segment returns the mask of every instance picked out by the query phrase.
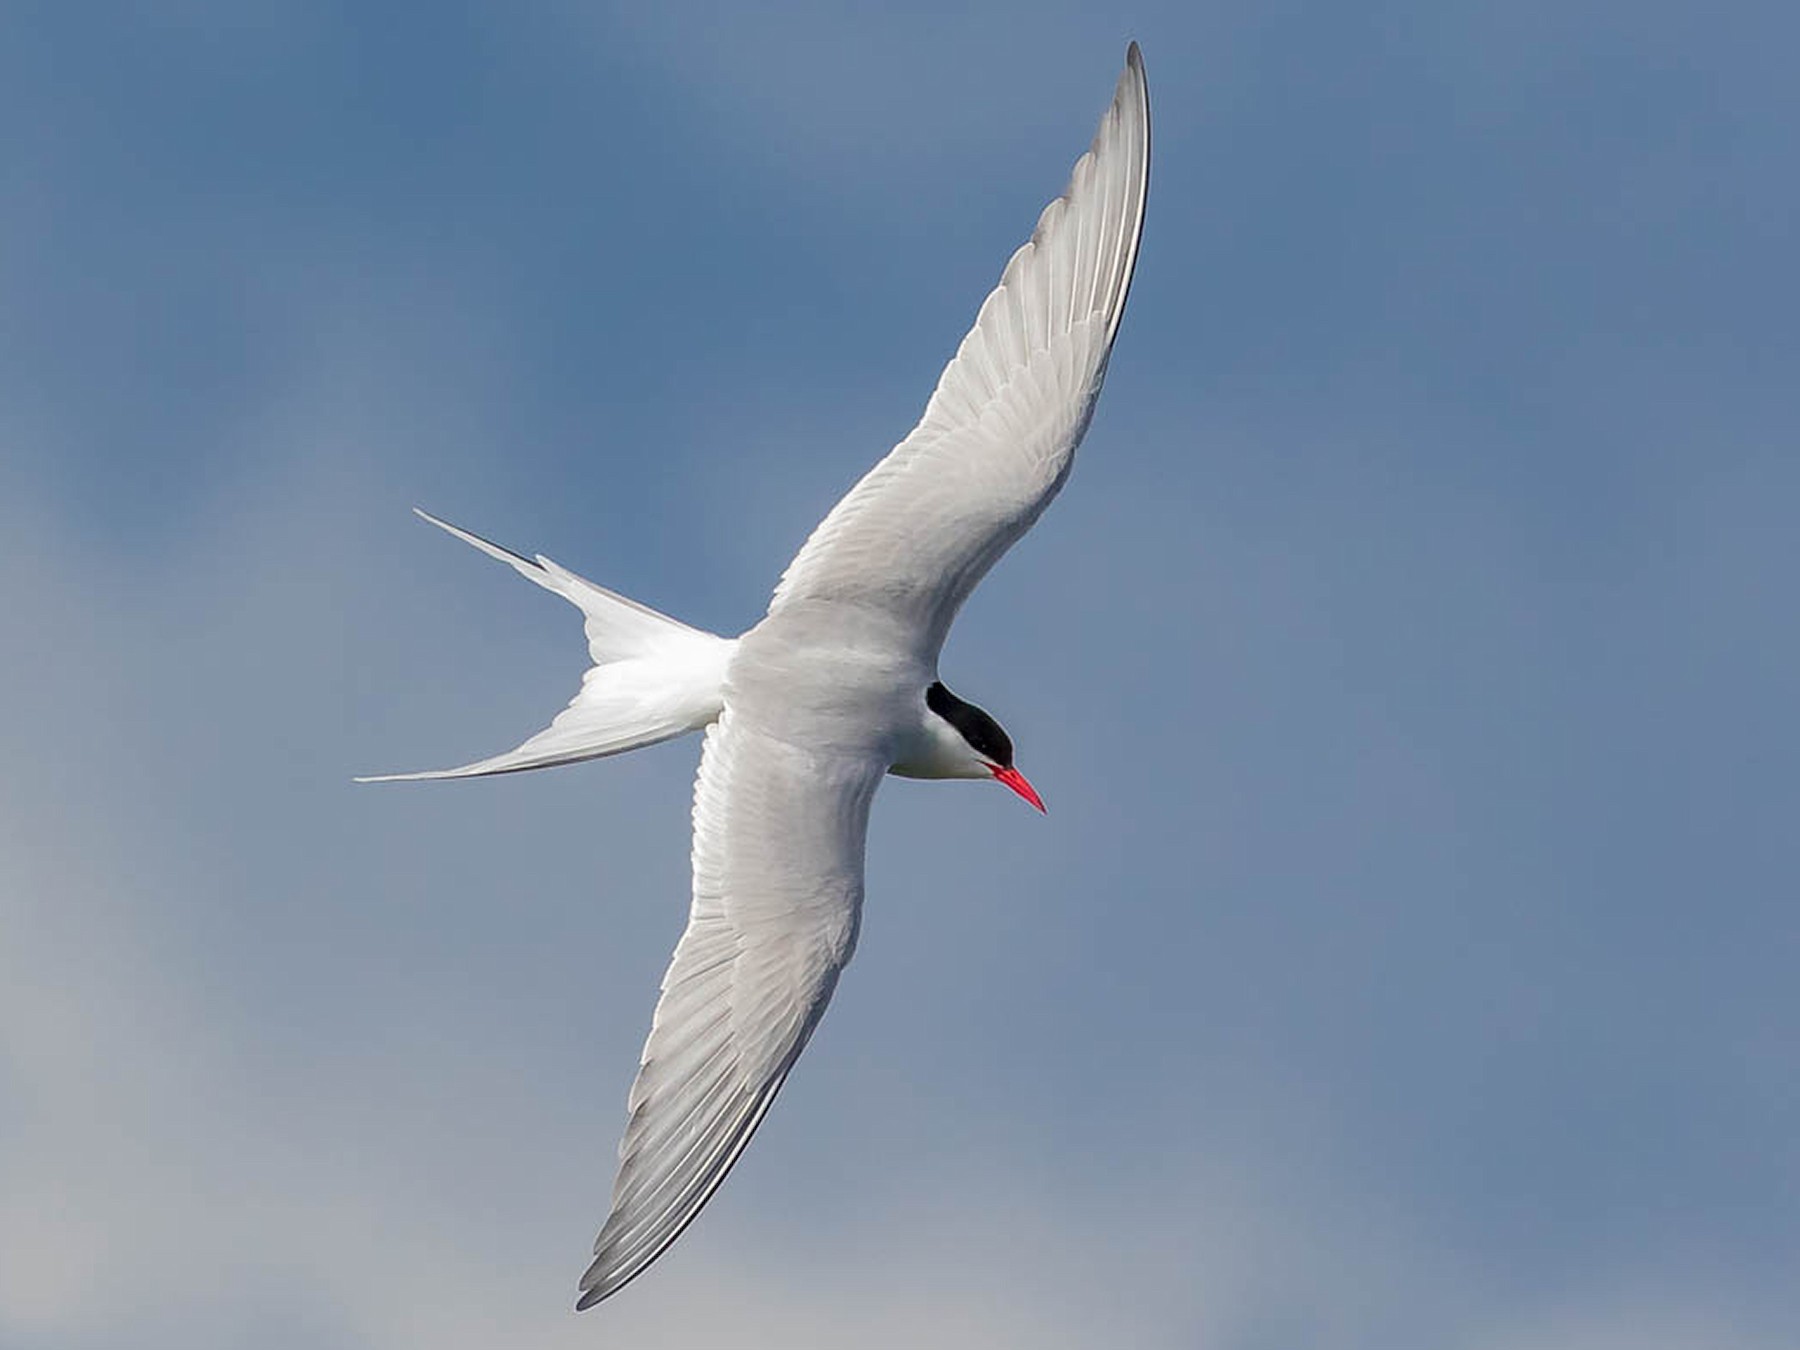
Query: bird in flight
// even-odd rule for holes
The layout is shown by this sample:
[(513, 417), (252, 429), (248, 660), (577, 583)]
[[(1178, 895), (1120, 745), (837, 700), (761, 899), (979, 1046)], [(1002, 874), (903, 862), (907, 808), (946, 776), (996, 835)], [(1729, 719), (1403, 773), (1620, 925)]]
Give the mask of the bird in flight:
[(617, 1293), (673, 1243), (717, 1189), (768, 1110), (825, 1009), (858, 938), (868, 812), (883, 775), (997, 781), (1043, 810), (994, 717), (950, 692), (938, 678), (938, 657), (956, 612), (997, 559), (1032, 526), (1064, 484), (1096, 403), (1131, 282), (1146, 202), (1150, 121), (1142, 58), (1133, 42), (1111, 104), (1063, 193), (1043, 210), (1030, 240), (1015, 252), (938, 383), (917, 426), (835, 505), (788, 566), (761, 621), (735, 640), (698, 630), (586, 580), (543, 556), (528, 559), (421, 511), (420, 515), (581, 609), (593, 664), (567, 709), (514, 750), (455, 769), (383, 776), (359, 781), (479, 777), (579, 762), (705, 731), (693, 807), (691, 912), (666, 974), (633, 1088), (610, 1209), (580, 1285), (579, 1310)]

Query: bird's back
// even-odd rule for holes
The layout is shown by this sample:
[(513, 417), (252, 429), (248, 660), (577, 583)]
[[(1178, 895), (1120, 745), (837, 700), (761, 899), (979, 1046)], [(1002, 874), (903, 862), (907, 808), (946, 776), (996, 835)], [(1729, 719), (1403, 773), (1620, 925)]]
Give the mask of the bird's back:
[(837, 755), (865, 755), (891, 763), (898, 738), (917, 721), (924, 691), (935, 677), (935, 654), (926, 650), (917, 629), (889, 611), (861, 605), (820, 601), (788, 606), (767, 616), (741, 638), (725, 676), (724, 702), (749, 726), (794, 746)]

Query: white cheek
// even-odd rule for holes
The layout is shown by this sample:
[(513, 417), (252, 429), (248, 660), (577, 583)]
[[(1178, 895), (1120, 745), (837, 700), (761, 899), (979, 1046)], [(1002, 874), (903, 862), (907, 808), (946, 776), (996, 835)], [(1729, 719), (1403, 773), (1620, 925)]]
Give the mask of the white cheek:
[(917, 735), (903, 744), (891, 771), (901, 776), (934, 779), (984, 779), (992, 775), (992, 766), (971, 747), (953, 727), (933, 715), (924, 722)]

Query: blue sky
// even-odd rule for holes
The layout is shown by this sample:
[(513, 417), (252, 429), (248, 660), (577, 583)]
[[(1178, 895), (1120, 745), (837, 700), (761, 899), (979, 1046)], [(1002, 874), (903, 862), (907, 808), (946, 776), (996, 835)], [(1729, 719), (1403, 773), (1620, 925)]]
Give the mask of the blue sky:
[[(12, 637), (0, 694), (0, 1340), (22, 1350), (152, 1347), (867, 1345), (1759, 1350), (1794, 1344), (1800, 1231), (1797, 543), (1794, 17), (1774, 5), (994, 6), (873, 15), (829, 8), (214, 4), (10, 8), (1, 22), (0, 607)], [(568, 1310), (609, 1186), (626, 1085), (685, 905), (690, 743), (503, 782), (357, 789), (350, 774), (461, 762), (514, 744), (563, 704), (583, 664), (574, 613), (409, 517), (414, 502), (721, 632), (747, 627), (810, 525), (911, 423), (984, 293), (1091, 135), (1130, 36), (1144, 44), (1157, 126), (1149, 226), (1108, 389), (1067, 493), (964, 611), (943, 674), (1006, 724), (1051, 816), (978, 786), (890, 783), (877, 803), (862, 948), (794, 1081), (718, 1200), (653, 1273), (590, 1315)]]

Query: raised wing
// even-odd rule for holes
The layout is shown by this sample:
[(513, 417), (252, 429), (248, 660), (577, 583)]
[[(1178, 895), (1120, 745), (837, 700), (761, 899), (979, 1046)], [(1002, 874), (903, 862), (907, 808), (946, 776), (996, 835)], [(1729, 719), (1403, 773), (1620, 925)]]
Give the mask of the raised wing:
[(770, 614), (806, 601), (831, 600), (881, 607), (913, 626), (935, 655), (957, 610), (987, 570), (1031, 526), (1060, 488), (1090, 419), (1128, 293), (1142, 225), (1148, 177), (1149, 113), (1141, 55), (1133, 42), (1112, 103), (1088, 152), (1076, 163), (1066, 193), (1046, 207), (1030, 240), (1015, 253), (940, 381), (918, 426), (834, 507), (790, 564), (774, 594)]
[(633, 1088), (610, 1214), (599, 1235), (577, 1307), (587, 1308), (627, 1284), (676, 1239), (718, 1187), (757, 1127), (816, 1024), (854, 947), (862, 898), (864, 848), (869, 807), (886, 765), (874, 759), (814, 753), (762, 734), (729, 707), (707, 733), (694, 804), (693, 897), (689, 923), (675, 950)]

